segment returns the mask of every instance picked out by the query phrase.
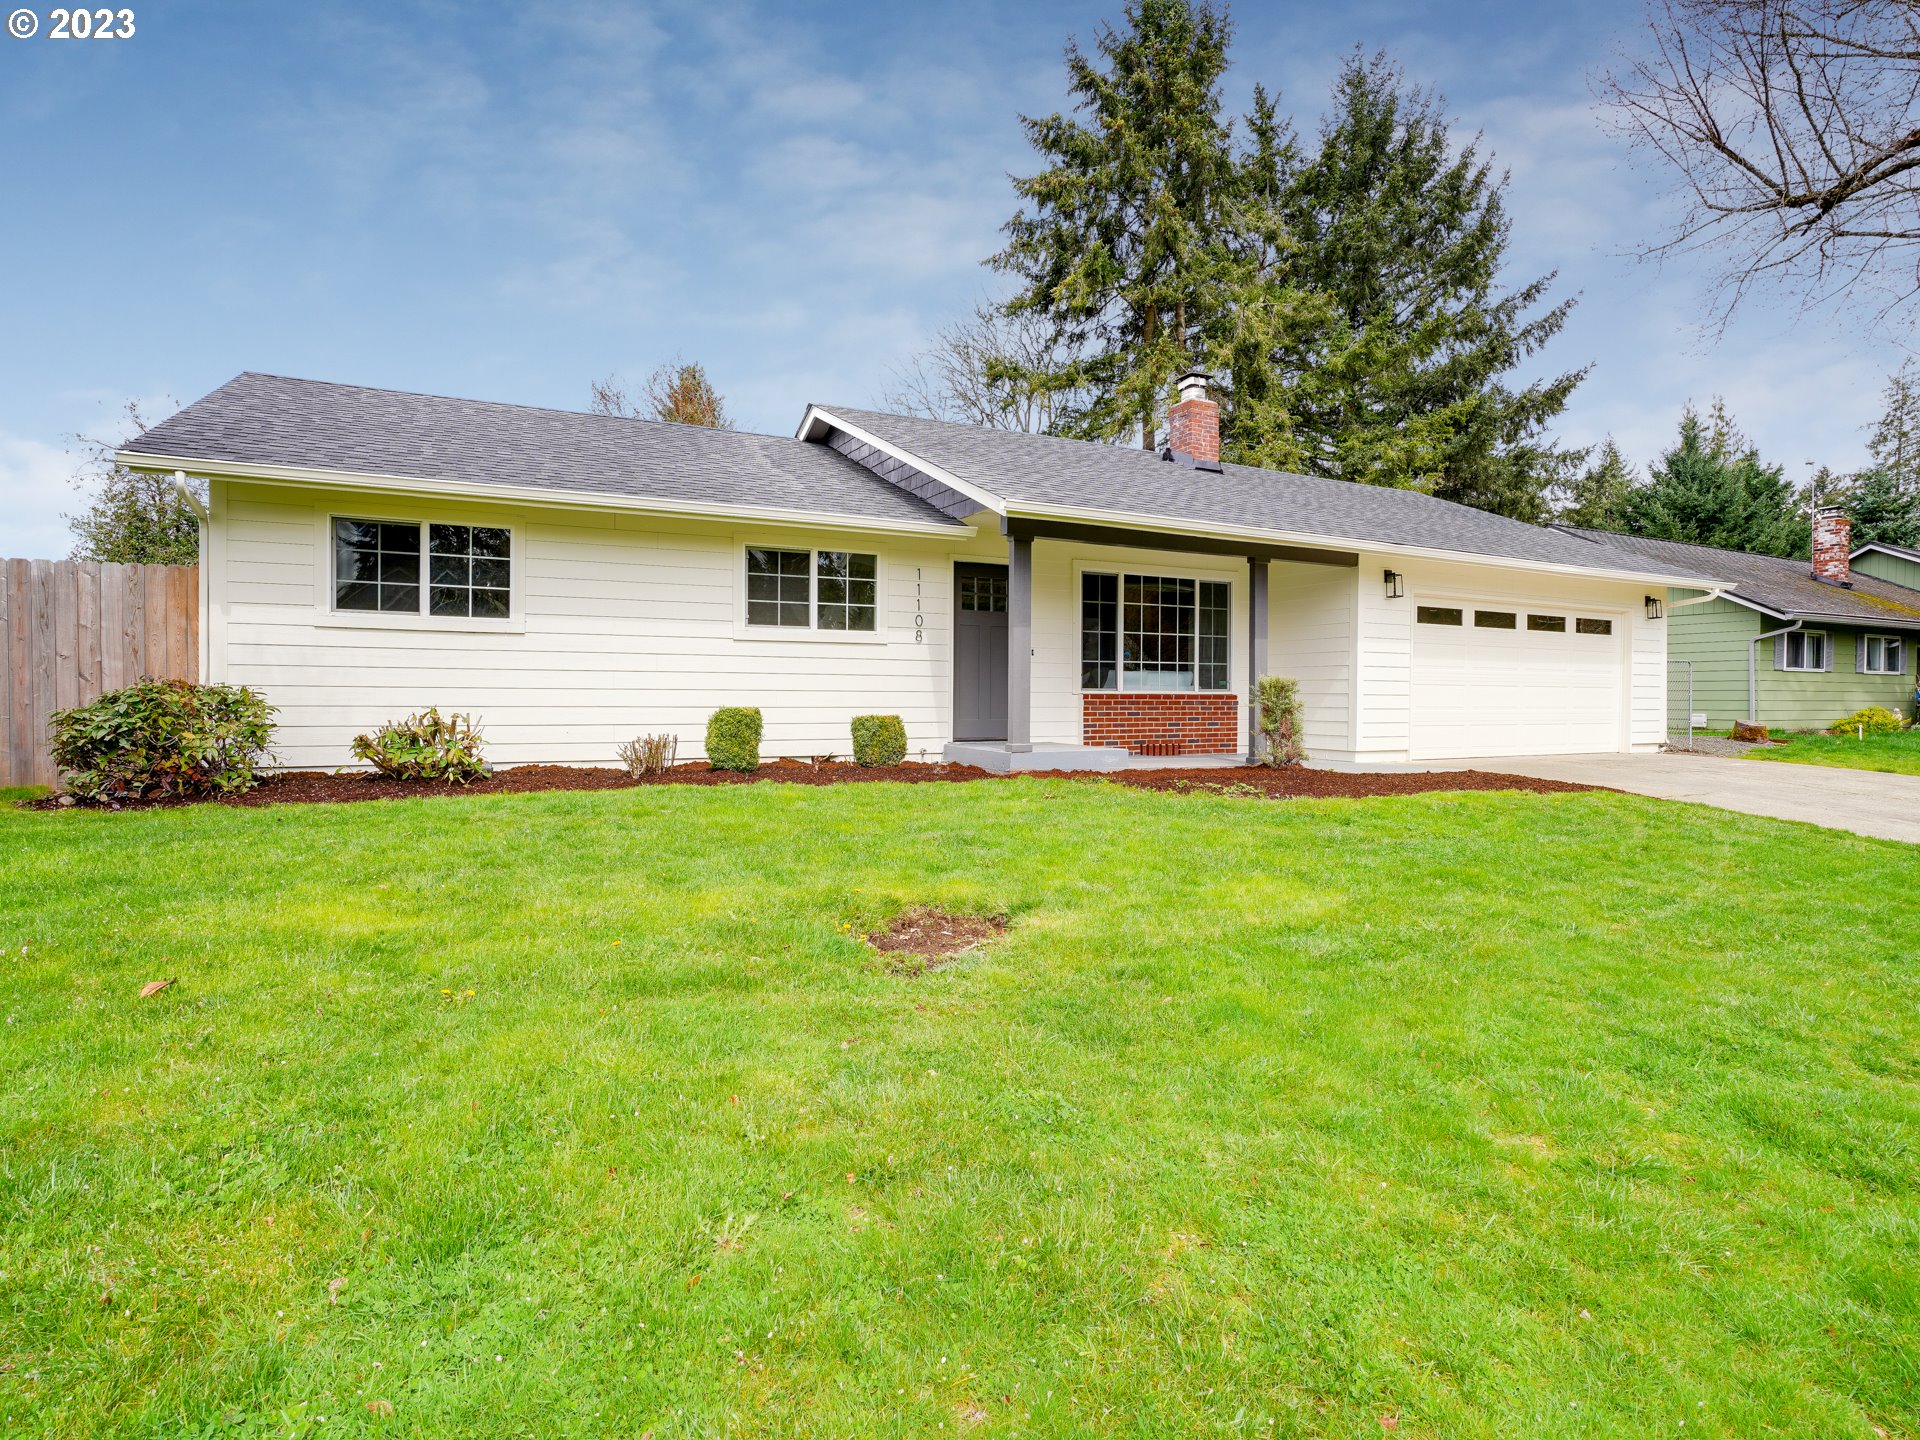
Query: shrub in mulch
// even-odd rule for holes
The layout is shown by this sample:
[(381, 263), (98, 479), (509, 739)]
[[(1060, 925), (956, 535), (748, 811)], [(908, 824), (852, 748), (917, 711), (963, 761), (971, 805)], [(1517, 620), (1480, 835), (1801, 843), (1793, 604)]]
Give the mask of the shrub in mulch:
[[(768, 762), (749, 772), (718, 770), (700, 762), (677, 765), (658, 775), (635, 777), (618, 768), (524, 765), (501, 769), (459, 787), (429, 786), (370, 773), (285, 772), (263, 776), (248, 793), (221, 797), (217, 803), (235, 806), (361, 801), (574, 790), (593, 791), (669, 785), (715, 786), (774, 783), (824, 786), (851, 783), (953, 783), (1011, 779), (968, 765), (923, 762), (873, 768), (842, 761), (813, 762), (787, 759)], [(1099, 773), (1042, 771), (1036, 778), (1105, 782), (1165, 792), (1276, 798), (1356, 798), (1447, 791), (1519, 790), (1540, 793), (1574, 793), (1602, 788), (1477, 770), (1419, 773), (1353, 774), (1296, 767), (1241, 767), (1141, 769)], [(170, 796), (127, 805), (123, 808), (155, 808), (190, 802)], [(55, 809), (58, 797), (22, 802), (28, 808)]]
[(881, 929), (865, 936), (870, 945), (888, 959), (888, 969), (893, 973), (913, 976), (950, 964), (972, 949), (1005, 933), (1008, 923), (1004, 918), (956, 915), (929, 904), (908, 908)]

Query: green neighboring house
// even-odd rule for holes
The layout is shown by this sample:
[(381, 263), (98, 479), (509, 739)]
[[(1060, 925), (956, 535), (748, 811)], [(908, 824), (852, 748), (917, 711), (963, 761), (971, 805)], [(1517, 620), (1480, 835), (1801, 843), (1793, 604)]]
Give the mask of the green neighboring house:
[(1682, 565), (1727, 583), (1720, 597), (1702, 601), (1697, 590), (1670, 589), (1666, 601), (1669, 729), (1686, 730), (1690, 707), (1698, 728), (1723, 729), (1739, 718), (1782, 730), (1819, 730), (1868, 705), (1879, 705), (1910, 718), (1915, 713), (1916, 653), (1920, 651), (1920, 553), (1875, 543), (1850, 552), (1846, 517), (1823, 511), (1815, 516), (1819, 571), (1808, 560), (1776, 557), (1570, 527), (1561, 528), (1608, 548), (1665, 564)]

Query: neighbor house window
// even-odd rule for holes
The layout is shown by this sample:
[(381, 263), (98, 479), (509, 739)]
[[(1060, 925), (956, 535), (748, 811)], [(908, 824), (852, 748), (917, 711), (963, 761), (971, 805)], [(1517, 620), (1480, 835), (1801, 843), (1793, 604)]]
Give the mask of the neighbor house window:
[(877, 556), (840, 550), (792, 550), (750, 547), (746, 551), (748, 625), (841, 631), (874, 632), (877, 628)]
[(1860, 670), (1866, 674), (1895, 675), (1904, 673), (1904, 646), (1901, 638), (1893, 636), (1865, 636), (1861, 638), (1860, 659)]
[(1781, 669), (1795, 671), (1823, 671), (1827, 669), (1828, 638), (1823, 632), (1797, 631), (1779, 637), (1776, 643), (1783, 645)]
[(507, 619), (511, 611), (511, 533), (506, 527), (337, 519), (334, 523), (334, 606), (338, 610), (441, 617)]
[(1162, 576), (1085, 573), (1082, 578), (1082, 688), (1092, 690), (1161, 691), (1225, 691), (1229, 686), (1228, 644), (1231, 587), (1228, 583)]

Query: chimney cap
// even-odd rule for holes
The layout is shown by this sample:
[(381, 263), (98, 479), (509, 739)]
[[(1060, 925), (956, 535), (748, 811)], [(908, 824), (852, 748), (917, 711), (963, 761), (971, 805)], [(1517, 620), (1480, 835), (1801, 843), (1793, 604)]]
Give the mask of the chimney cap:
[(1209, 387), (1213, 379), (1212, 373), (1196, 368), (1190, 368), (1176, 377), (1175, 384), (1181, 402), (1198, 399), (1203, 400), (1209, 399)]

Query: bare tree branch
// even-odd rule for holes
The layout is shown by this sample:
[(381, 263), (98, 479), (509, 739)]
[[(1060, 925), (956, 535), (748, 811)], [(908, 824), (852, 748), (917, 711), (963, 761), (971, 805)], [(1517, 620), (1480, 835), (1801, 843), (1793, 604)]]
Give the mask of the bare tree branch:
[(1055, 420), (1079, 398), (1079, 389), (1062, 385), (1056, 377), (1072, 371), (1047, 322), (1028, 311), (1011, 317), (995, 307), (980, 305), (969, 318), (941, 329), (933, 346), (893, 372), (892, 385), (881, 398), (881, 406), (897, 412), (973, 424), (988, 428), (1043, 433), (1053, 430)]
[(1722, 325), (1759, 283), (1799, 290), (1802, 306), (1864, 304), (1879, 322), (1905, 315), (1920, 291), (1920, 4), (1913, 0), (1649, 0), (1649, 53), (1605, 74), (1597, 84), (1620, 130), (1674, 176), (1683, 207), (1668, 238), (1641, 251), (1648, 260), (1684, 252), (1710, 252), (1721, 260), (1713, 309)]

